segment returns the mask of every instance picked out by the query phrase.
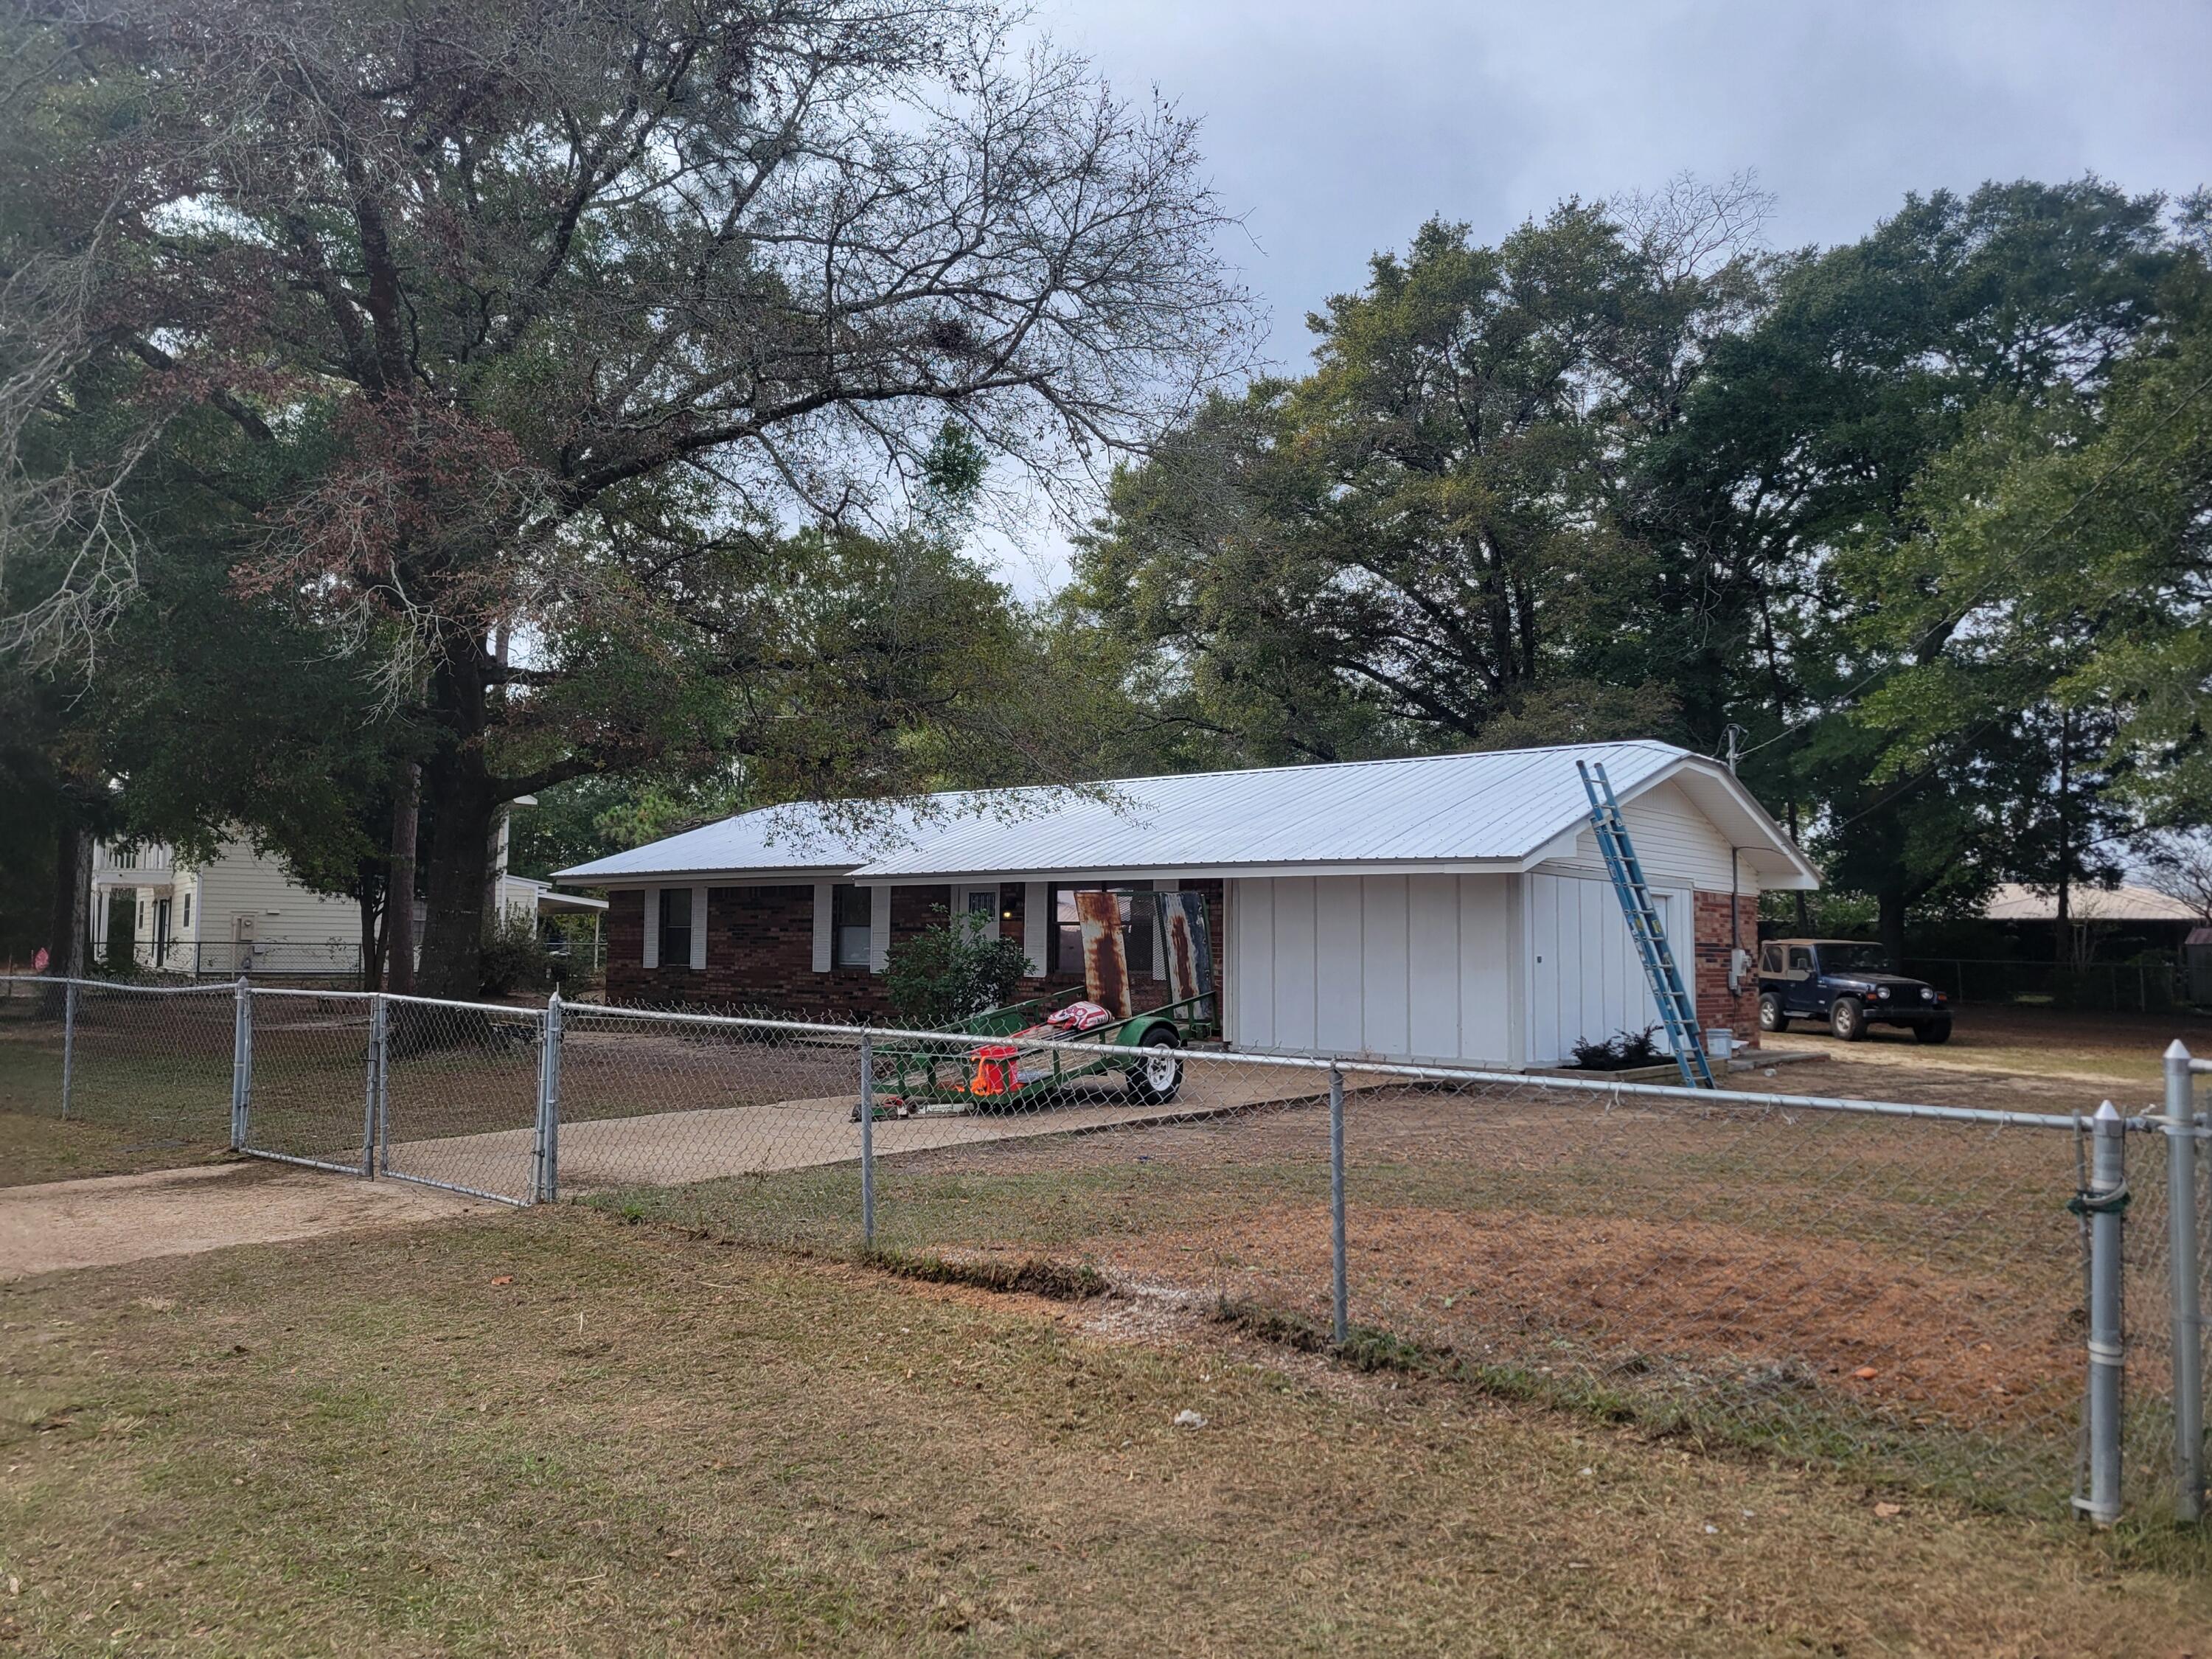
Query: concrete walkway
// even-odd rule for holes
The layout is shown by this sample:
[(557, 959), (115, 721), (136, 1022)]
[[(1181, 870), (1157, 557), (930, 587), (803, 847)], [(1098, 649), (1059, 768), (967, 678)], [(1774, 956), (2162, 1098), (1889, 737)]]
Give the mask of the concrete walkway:
[[(562, 1121), (559, 1142), (559, 1186), (563, 1194), (644, 1185), (676, 1185), (732, 1176), (785, 1171), (858, 1160), (860, 1151), (860, 1126), (851, 1119), (856, 1097), (849, 1094), (764, 1104)], [(1232, 1112), (1258, 1103), (1311, 1098), (1327, 1088), (1316, 1073), (1254, 1067), (1203, 1075), (1193, 1066), (1177, 1101), (1164, 1106), (1146, 1105), (1127, 1096), (1118, 1077), (1069, 1085), (1062, 1103), (1030, 1111), (884, 1119), (874, 1125), (874, 1151), (878, 1158), (939, 1148), (1188, 1121)], [(532, 1131), (520, 1129), (393, 1144), (386, 1154), (390, 1171), (520, 1198), (526, 1193)]]

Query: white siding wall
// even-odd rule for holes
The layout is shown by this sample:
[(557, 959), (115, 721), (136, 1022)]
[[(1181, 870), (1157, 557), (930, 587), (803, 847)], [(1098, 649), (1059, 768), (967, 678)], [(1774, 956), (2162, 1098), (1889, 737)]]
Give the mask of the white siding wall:
[[(1656, 884), (1669, 878), (1678, 884), (1723, 893), (1730, 890), (1730, 854), (1729, 840), (1693, 804), (1678, 785), (1668, 783), (1650, 791), (1623, 806), (1623, 812), (1638, 858), (1648, 879)], [(1547, 872), (1592, 871), (1602, 873), (1603, 863), (1592, 831), (1586, 828), (1578, 835), (1572, 860), (1553, 860), (1537, 867)], [(1753, 879), (1747, 870), (1743, 878)]]
[(252, 915), (258, 940), (313, 942), (345, 947), (358, 945), (359, 910), (352, 900), (317, 896), (290, 880), (276, 860), (258, 858), (247, 846), (227, 843), (215, 861), (198, 872), (198, 894), (192, 930), (198, 939), (210, 943), (232, 939), (238, 915)]
[[(1576, 1040), (1603, 1041), (1623, 1030), (1633, 1032), (1659, 1023), (1658, 1014), (1614, 890), (1608, 880), (1539, 873), (1527, 878), (1530, 995), (1527, 1065), (1548, 1066), (1569, 1060)], [(1690, 931), (1692, 902), (1686, 890), (1655, 888), (1652, 893), (1677, 964), (1694, 1002), (1694, 964)]]
[(1239, 1047), (1287, 1052), (1511, 1064), (1511, 1012), (1520, 957), (1512, 942), (1513, 877), (1423, 875), (1246, 879), (1230, 884), (1226, 983), (1232, 1041)]

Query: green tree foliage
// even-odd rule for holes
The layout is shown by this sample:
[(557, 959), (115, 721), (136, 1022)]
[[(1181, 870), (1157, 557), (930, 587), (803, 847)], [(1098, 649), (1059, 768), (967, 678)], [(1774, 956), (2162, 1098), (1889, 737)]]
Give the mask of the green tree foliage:
[(1570, 204), (1491, 249), (1436, 223), (1317, 319), (1314, 372), (1212, 402), (1116, 482), (1108, 517), (1082, 550), (1075, 614), (1163, 763), (1341, 756), (1626, 735), (1661, 735), (1716, 754), (1738, 727), (1746, 781), (1812, 845), (1834, 888), (1868, 896), (1885, 939), (1900, 947), (1907, 915), (1967, 914), (2003, 878), (2053, 885), (2109, 879), (2137, 821), (2203, 822), (2202, 542), (2203, 211), (2087, 180), (1918, 196), (1856, 243), (1775, 256), (1757, 252), (1747, 194), (1687, 186), (1612, 208)]
[[(1012, 50), (1005, 21), (972, 0), (569, 7), (550, 0), (340, 8), (203, 0), (183, 27), (167, 0), (99, 0), (90, 6), (28, 7), (6, 119), (61, 232), (24, 255), (4, 335), (17, 340), (0, 459), (61, 578), (17, 602), (18, 636), (47, 643), (97, 641), (159, 547), (112, 493), (179, 409), (219, 410), (250, 444), (315, 458), (268, 508), (236, 591), (284, 607), (379, 670), (384, 702), (424, 736), (425, 990), (474, 992), (489, 826), (502, 802), (583, 775), (747, 763), (758, 792), (902, 788), (900, 711), (858, 704), (914, 677), (854, 584), (896, 578), (916, 616), (935, 621), (981, 589), (944, 562), (837, 535), (791, 538), (793, 522), (890, 522), (903, 484), (972, 488), (990, 458), (1047, 482), (1141, 433), (1236, 350), (1239, 297), (1221, 278), (1189, 124), (1165, 110), (1127, 108), (1066, 56)], [(94, 467), (22, 468), (25, 416), (83, 375), (136, 364), (145, 386)], [(851, 643), (866, 672), (845, 677), (808, 652)]]
[(893, 944), (886, 965), (885, 984), (896, 1018), (912, 1028), (935, 1029), (951, 1026), (973, 1014), (1008, 1004), (1028, 969), (1023, 945), (1012, 939), (991, 934), (986, 919), (970, 913), (941, 920)]
[[(1240, 400), (1217, 399), (1144, 466), (1117, 479), (1106, 525), (1084, 547), (1081, 595), (1110, 628), (1158, 642), (1176, 656), (1198, 710), (1255, 753), (1328, 758), (1439, 745), (1497, 744), (1671, 728), (1675, 693), (1650, 672), (1653, 630), (1638, 615), (1657, 574), (1646, 550), (1622, 535), (1623, 459), (1642, 434), (1669, 426), (1705, 337), (1741, 307), (1756, 276), (1748, 257), (1690, 245), (1692, 216), (1680, 202), (1636, 226), (1598, 206), (1571, 203), (1491, 248), (1473, 244), (1465, 227), (1431, 222), (1404, 255), (1377, 256), (1364, 291), (1335, 298), (1315, 318), (1316, 369), (1302, 380), (1262, 380)], [(1709, 202), (1706, 229), (1735, 210)]]

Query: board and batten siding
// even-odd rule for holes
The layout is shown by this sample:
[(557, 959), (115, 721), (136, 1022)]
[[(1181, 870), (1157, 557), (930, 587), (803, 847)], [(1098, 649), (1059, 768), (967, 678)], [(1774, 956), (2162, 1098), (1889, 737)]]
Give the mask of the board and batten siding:
[[(1670, 782), (1656, 787), (1626, 803), (1621, 810), (1639, 863), (1649, 882), (1727, 893), (1732, 884), (1729, 841), (1677, 785)], [(1592, 830), (1586, 827), (1578, 834), (1571, 859), (1554, 859), (1537, 866), (1539, 872), (1603, 872), (1603, 862)], [(1739, 873), (1747, 886), (1755, 881), (1747, 870)]]
[[(1530, 983), (1528, 1065), (1540, 1066), (1569, 1063), (1576, 1041), (1602, 1042), (1622, 1031), (1636, 1032), (1661, 1020), (1615, 891), (1608, 879), (1539, 872), (1528, 876), (1528, 940)], [(1662, 889), (1654, 877), (1651, 892), (1674, 957), (1695, 1006), (1692, 900), (1687, 889)]]
[(1510, 1064), (1518, 957), (1512, 942), (1515, 878), (1423, 874), (1398, 876), (1249, 878), (1229, 883), (1229, 940), (1224, 969), (1231, 1044), (1261, 1051)]

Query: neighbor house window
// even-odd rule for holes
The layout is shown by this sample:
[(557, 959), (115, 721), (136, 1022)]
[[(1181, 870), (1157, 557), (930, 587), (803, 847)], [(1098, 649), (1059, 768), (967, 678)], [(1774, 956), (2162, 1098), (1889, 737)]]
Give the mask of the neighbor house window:
[[(1119, 896), (1125, 960), (1132, 977), (1148, 975), (1152, 970), (1153, 921), (1148, 905), (1139, 910), (1133, 902), (1133, 894), (1151, 890), (1150, 882), (1122, 884), (1113, 889)], [(1081, 928), (1073, 895), (1079, 890), (1093, 890), (1087, 884), (1084, 887), (1057, 887), (1054, 890), (1054, 922), (1052, 938), (1052, 971), (1074, 977), (1084, 974)]]
[(688, 967), (691, 961), (692, 893), (690, 888), (663, 888), (659, 890), (659, 959), (661, 966)]
[(191, 924), (192, 895), (187, 891), (182, 898), (180, 928), (189, 929)]
[(870, 950), (872, 932), (872, 899), (869, 889), (856, 885), (840, 884), (834, 887), (832, 899), (833, 932), (833, 966), (842, 968), (867, 968), (870, 964)]

